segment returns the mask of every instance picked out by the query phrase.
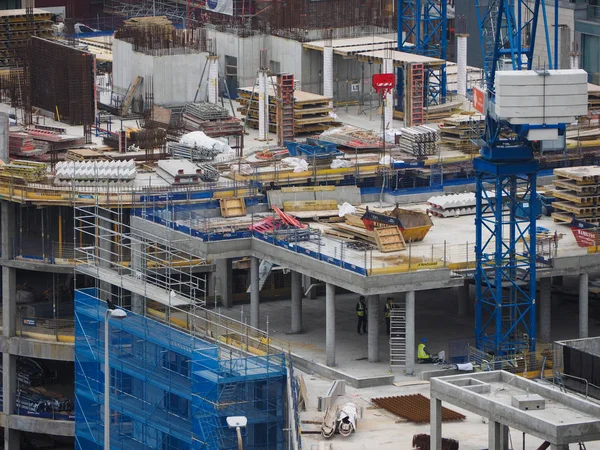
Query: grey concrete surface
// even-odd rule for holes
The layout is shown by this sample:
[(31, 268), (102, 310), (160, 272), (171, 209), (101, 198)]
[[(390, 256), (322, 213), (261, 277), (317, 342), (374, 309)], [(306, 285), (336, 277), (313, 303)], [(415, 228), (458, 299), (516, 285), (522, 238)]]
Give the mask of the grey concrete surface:
[(260, 294), (259, 269), (260, 261), (255, 257), (251, 257), (250, 278), (250, 301), (251, 305), (250, 318), (250, 325), (255, 328), (259, 328), (260, 306)]
[(368, 362), (375, 363), (379, 361), (379, 342), (380, 328), (379, 324), (380, 308), (379, 296), (372, 295), (367, 298), (368, 318), (367, 327), (368, 325)]
[(291, 333), (298, 333), (302, 332), (302, 325), (303, 321), (302, 314), (302, 302), (303, 298), (302, 283), (302, 274), (295, 271), (291, 271)]
[(69, 343), (45, 341), (19, 337), (14, 336), (9, 338), (2, 336), (0, 339), (0, 346), (3, 352), (7, 352), (14, 355), (52, 360), (69, 361), (74, 361), (74, 345)]
[[(511, 427), (556, 445), (600, 440), (600, 405), (591, 402), (574, 395), (561, 392), (551, 385), (545, 385), (502, 371), (478, 372), (431, 379), (430, 392), (432, 397), (480, 415), (499, 425), (490, 426), (490, 450), (507, 449), (505, 431), (500, 425)], [(545, 409), (523, 410), (511, 406), (511, 398), (517, 395), (530, 395), (536, 393), (546, 400)], [(467, 385), (462, 385), (465, 379), (476, 380), (490, 385), (491, 389), (489, 394), (481, 394), (470, 391)], [(437, 423), (431, 422), (431, 428), (438, 427)]]
[[(43, 434), (47, 434), (57, 436), (75, 436), (75, 421), (45, 419), (27, 416), (7, 415), (3, 412), (0, 416), (0, 426), (4, 427), (5, 433), (8, 425), (10, 430), (18, 436), (19, 431)], [(10, 443), (10, 447), (7, 446), (5, 437), (5, 449), (19, 449), (18, 445), (14, 441)]]
[(406, 366), (405, 371), (406, 375), (414, 375), (415, 371), (416, 343), (415, 335), (416, 331), (416, 322), (415, 318), (416, 314), (415, 295), (415, 291), (408, 291), (405, 296), (406, 306)]
[(551, 330), (551, 278), (546, 277), (539, 280), (538, 284), (539, 286), (539, 323), (537, 328), (538, 330), (538, 340), (544, 342), (550, 342)]
[(587, 338), (589, 335), (589, 302), (588, 298), (589, 280), (589, 276), (587, 272), (585, 272), (580, 274), (579, 285), (579, 338)]

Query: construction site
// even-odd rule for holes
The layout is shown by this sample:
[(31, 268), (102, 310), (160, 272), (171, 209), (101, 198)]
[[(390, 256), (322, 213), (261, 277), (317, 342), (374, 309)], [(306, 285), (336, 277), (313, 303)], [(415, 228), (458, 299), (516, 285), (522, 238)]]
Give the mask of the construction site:
[(600, 206), (600, 6), (593, 0), (348, 0), (304, 1), (70, 0), (23, 0), (0, 12), (0, 264), (2, 268), (2, 386), (0, 422), (5, 449), (219, 449), (282, 450), (287, 449), (600, 450), (600, 378), (594, 367), (600, 351)]

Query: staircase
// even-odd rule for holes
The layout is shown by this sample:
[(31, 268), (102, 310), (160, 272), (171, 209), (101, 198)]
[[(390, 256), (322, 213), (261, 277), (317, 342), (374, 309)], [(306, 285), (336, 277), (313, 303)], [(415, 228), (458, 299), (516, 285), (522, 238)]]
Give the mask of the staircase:
[(391, 310), (390, 319), (390, 366), (406, 366), (406, 309), (405, 302), (403, 301), (394, 304)]

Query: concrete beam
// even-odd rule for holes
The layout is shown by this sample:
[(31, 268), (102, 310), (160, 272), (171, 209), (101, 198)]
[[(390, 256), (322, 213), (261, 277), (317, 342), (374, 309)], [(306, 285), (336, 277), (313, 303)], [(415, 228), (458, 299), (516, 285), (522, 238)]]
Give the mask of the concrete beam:
[(7, 260), (2, 262), (3, 266), (16, 269), (34, 271), (47, 273), (68, 274), (74, 273), (75, 264), (66, 265), (68, 264), (52, 264), (31, 260), (20, 260)]
[(335, 313), (335, 285), (328, 283), (326, 285), (326, 365), (333, 368), (336, 364), (335, 349), (336, 328)]
[[(4, 427), (5, 431), (7, 430), (7, 425), (10, 429), (34, 433), (47, 434), (57, 436), (75, 436), (75, 421), (45, 419), (29, 416), (7, 415), (3, 413), (0, 416), (0, 426)], [(12, 450), (14, 448), (18, 449), (18, 445), (17, 447), (4, 447)]]
[(293, 270), (291, 273), (291, 333), (298, 333), (302, 332), (302, 301), (303, 297), (302, 286), (302, 274)]
[(405, 375), (414, 375), (415, 357), (415, 347), (416, 343), (415, 336), (415, 291), (406, 292), (406, 362)]
[[(219, 290), (223, 307), (230, 308), (233, 306), (233, 285), (232, 258), (224, 258), (216, 261), (216, 276), (218, 280), (217, 287)], [(214, 293), (209, 293), (207, 294), (211, 295)]]
[(42, 341), (33, 339), (18, 337), (8, 337), (0, 336), (0, 347), (3, 352), (7, 352), (13, 355), (44, 359), (66, 361), (74, 361), (74, 344), (48, 341)]
[(379, 302), (379, 295), (372, 295), (367, 298), (368, 318), (367, 327), (368, 325), (368, 362), (375, 363), (379, 361), (379, 309), (380, 311)]
[(580, 274), (579, 283), (579, 338), (587, 338), (588, 336), (589, 311), (588, 292), (588, 286), (589, 280), (588, 273), (586, 272)]

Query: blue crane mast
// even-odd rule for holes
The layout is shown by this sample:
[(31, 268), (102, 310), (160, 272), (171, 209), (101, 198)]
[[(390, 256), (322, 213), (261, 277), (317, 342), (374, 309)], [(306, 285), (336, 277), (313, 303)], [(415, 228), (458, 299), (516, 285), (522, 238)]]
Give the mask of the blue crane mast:
[[(484, 59), (484, 89), (479, 91), (481, 110), (485, 116), (485, 130), (478, 143), (481, 148), (479, 157), (473, 159), (476, 176), (476, 270), (475, 274), (476, 292), (476, 341), (479, 349), (498, 356), (510, 355), (524, 351), (536, 351), (536, 207), (524, 207), (525, 202), (536, 200), (536, 179), (539, 163), (534, 154), (532, 143), (527, 138), (532, 129), (564, 128), (564, 125), (515, 125), (495, 115), (495, 81), (498, 70), (536, 70), (540, 76), (545, 76), (552, 67), (553, 55), (555, 69), (558, 61), (558, 23), (554, 24), (554, 56), (550, 44), (551, 38), (545, 12), (545, 0), (475, 0)], [(542, 70), (534, 67), (534, 50), (539, 20), (544, 24), (549, 66)], [(558, 0), (554, 6), (558, 14)]]
[[(447, 0), (398, 0), (398, 50), (402, 52), (411, 53), (440, 59), (445, 61), (447, 57), (447, 32), (448, 28), (447, 9)], [(446, 66), (444, 64), (436, 68), (428, 67), (424, 78), (426, 84), (425, 91), (424, 106), (444, 104), (446, 100), (447, 91)], [(403, 76), (401, 68), (398, 75), (398, 92), (402, 94), (402, 82)]]

